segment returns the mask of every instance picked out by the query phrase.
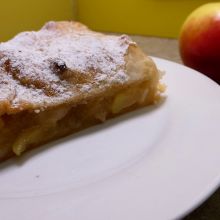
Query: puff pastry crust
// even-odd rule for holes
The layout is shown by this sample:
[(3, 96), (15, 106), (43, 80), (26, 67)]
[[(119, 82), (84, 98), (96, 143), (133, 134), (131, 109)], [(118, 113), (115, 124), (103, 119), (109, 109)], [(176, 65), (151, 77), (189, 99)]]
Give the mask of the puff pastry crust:
[(40, 31), (22, 32), (9, 41), (0, 44), (0, 161), (15, 155), (19, 155), (27, 150), (47, 142), (67, 135), (96, 124), (131, 110), (157, 102), (160, 96), (161, 91), (159, 82), (160, 74), (151, 58), (144, 54), (138, 46), (127, 35), (117, 36), (106, 35), (89, 30), (86, 26), (77, 22), (53, 22), (48, 22)]

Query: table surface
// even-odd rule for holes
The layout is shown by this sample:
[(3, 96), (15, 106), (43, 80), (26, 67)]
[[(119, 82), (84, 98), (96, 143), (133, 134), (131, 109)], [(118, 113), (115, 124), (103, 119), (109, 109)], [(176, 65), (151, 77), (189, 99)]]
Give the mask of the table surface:
[[(179, 53), (178, 48), (178, 41), (174, 39), (168, 39), (152, 37), (148, 37), (131, 35), (131, 37), (143, 50), (143, 51), (149, 55), (158, 57), (173, 61), (178, 63), (182, 63)], [(220, 187), (212, 196), (199, 207), (183, 219), (184, 220), (219, 220), (220, 218)]]

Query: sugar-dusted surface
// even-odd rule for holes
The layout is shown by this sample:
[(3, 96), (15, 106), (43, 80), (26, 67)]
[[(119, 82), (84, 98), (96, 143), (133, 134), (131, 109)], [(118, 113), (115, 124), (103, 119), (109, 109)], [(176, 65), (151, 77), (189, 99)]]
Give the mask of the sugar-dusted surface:
[(126, 73), (125, 68), (125, 58), (129, 45), (136, 45), (126, 36), (112, 36), (104, 35), (90, 31), (84, 26), (78, 23), (70, 22), (48, 22), (39, 32), (24, 32), (19, 34), (11, 40), (5, 43), (0, 43), (0, 102), (5, 103), (4, 108), (0, 112), (20, 111), (27, 108), (42, 108), (43, 105), (61, 103), (77, 96), (80, 94), (86, 93), (95, 87), (103, 87), (114, 84), (120, 84), (126, 82), (129, 78)]

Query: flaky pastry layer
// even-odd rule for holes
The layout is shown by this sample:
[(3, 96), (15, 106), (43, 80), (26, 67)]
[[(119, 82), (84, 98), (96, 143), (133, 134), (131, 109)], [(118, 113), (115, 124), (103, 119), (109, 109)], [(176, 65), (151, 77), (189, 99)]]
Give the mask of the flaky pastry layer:
[(139, 47), (127, 35), (117, 36), (106, 35), (89, 30), (86, 26), (76, 22), (49, 22), (38, 32), (24, 32), (19, 34), (11, 40), (0, 45), (0, 161), (15, 154), (19, 155), (26, 150), (90, 126), (104, 121), (117, 115), (158, 101), (160, 94), (159, 73), (152, 59), (143, 53)]

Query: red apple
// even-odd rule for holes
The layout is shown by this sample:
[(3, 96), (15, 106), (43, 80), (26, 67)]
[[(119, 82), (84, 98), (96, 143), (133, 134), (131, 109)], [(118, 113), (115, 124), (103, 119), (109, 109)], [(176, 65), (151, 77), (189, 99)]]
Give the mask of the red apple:
[(220, 3), (209, 3), (201, 6), (191, 13), (186, 20), (183, 25), (180, 33), (179, 42), (180, 53), (184, 64), (201, 72), (205, 74), (220, 84)]

